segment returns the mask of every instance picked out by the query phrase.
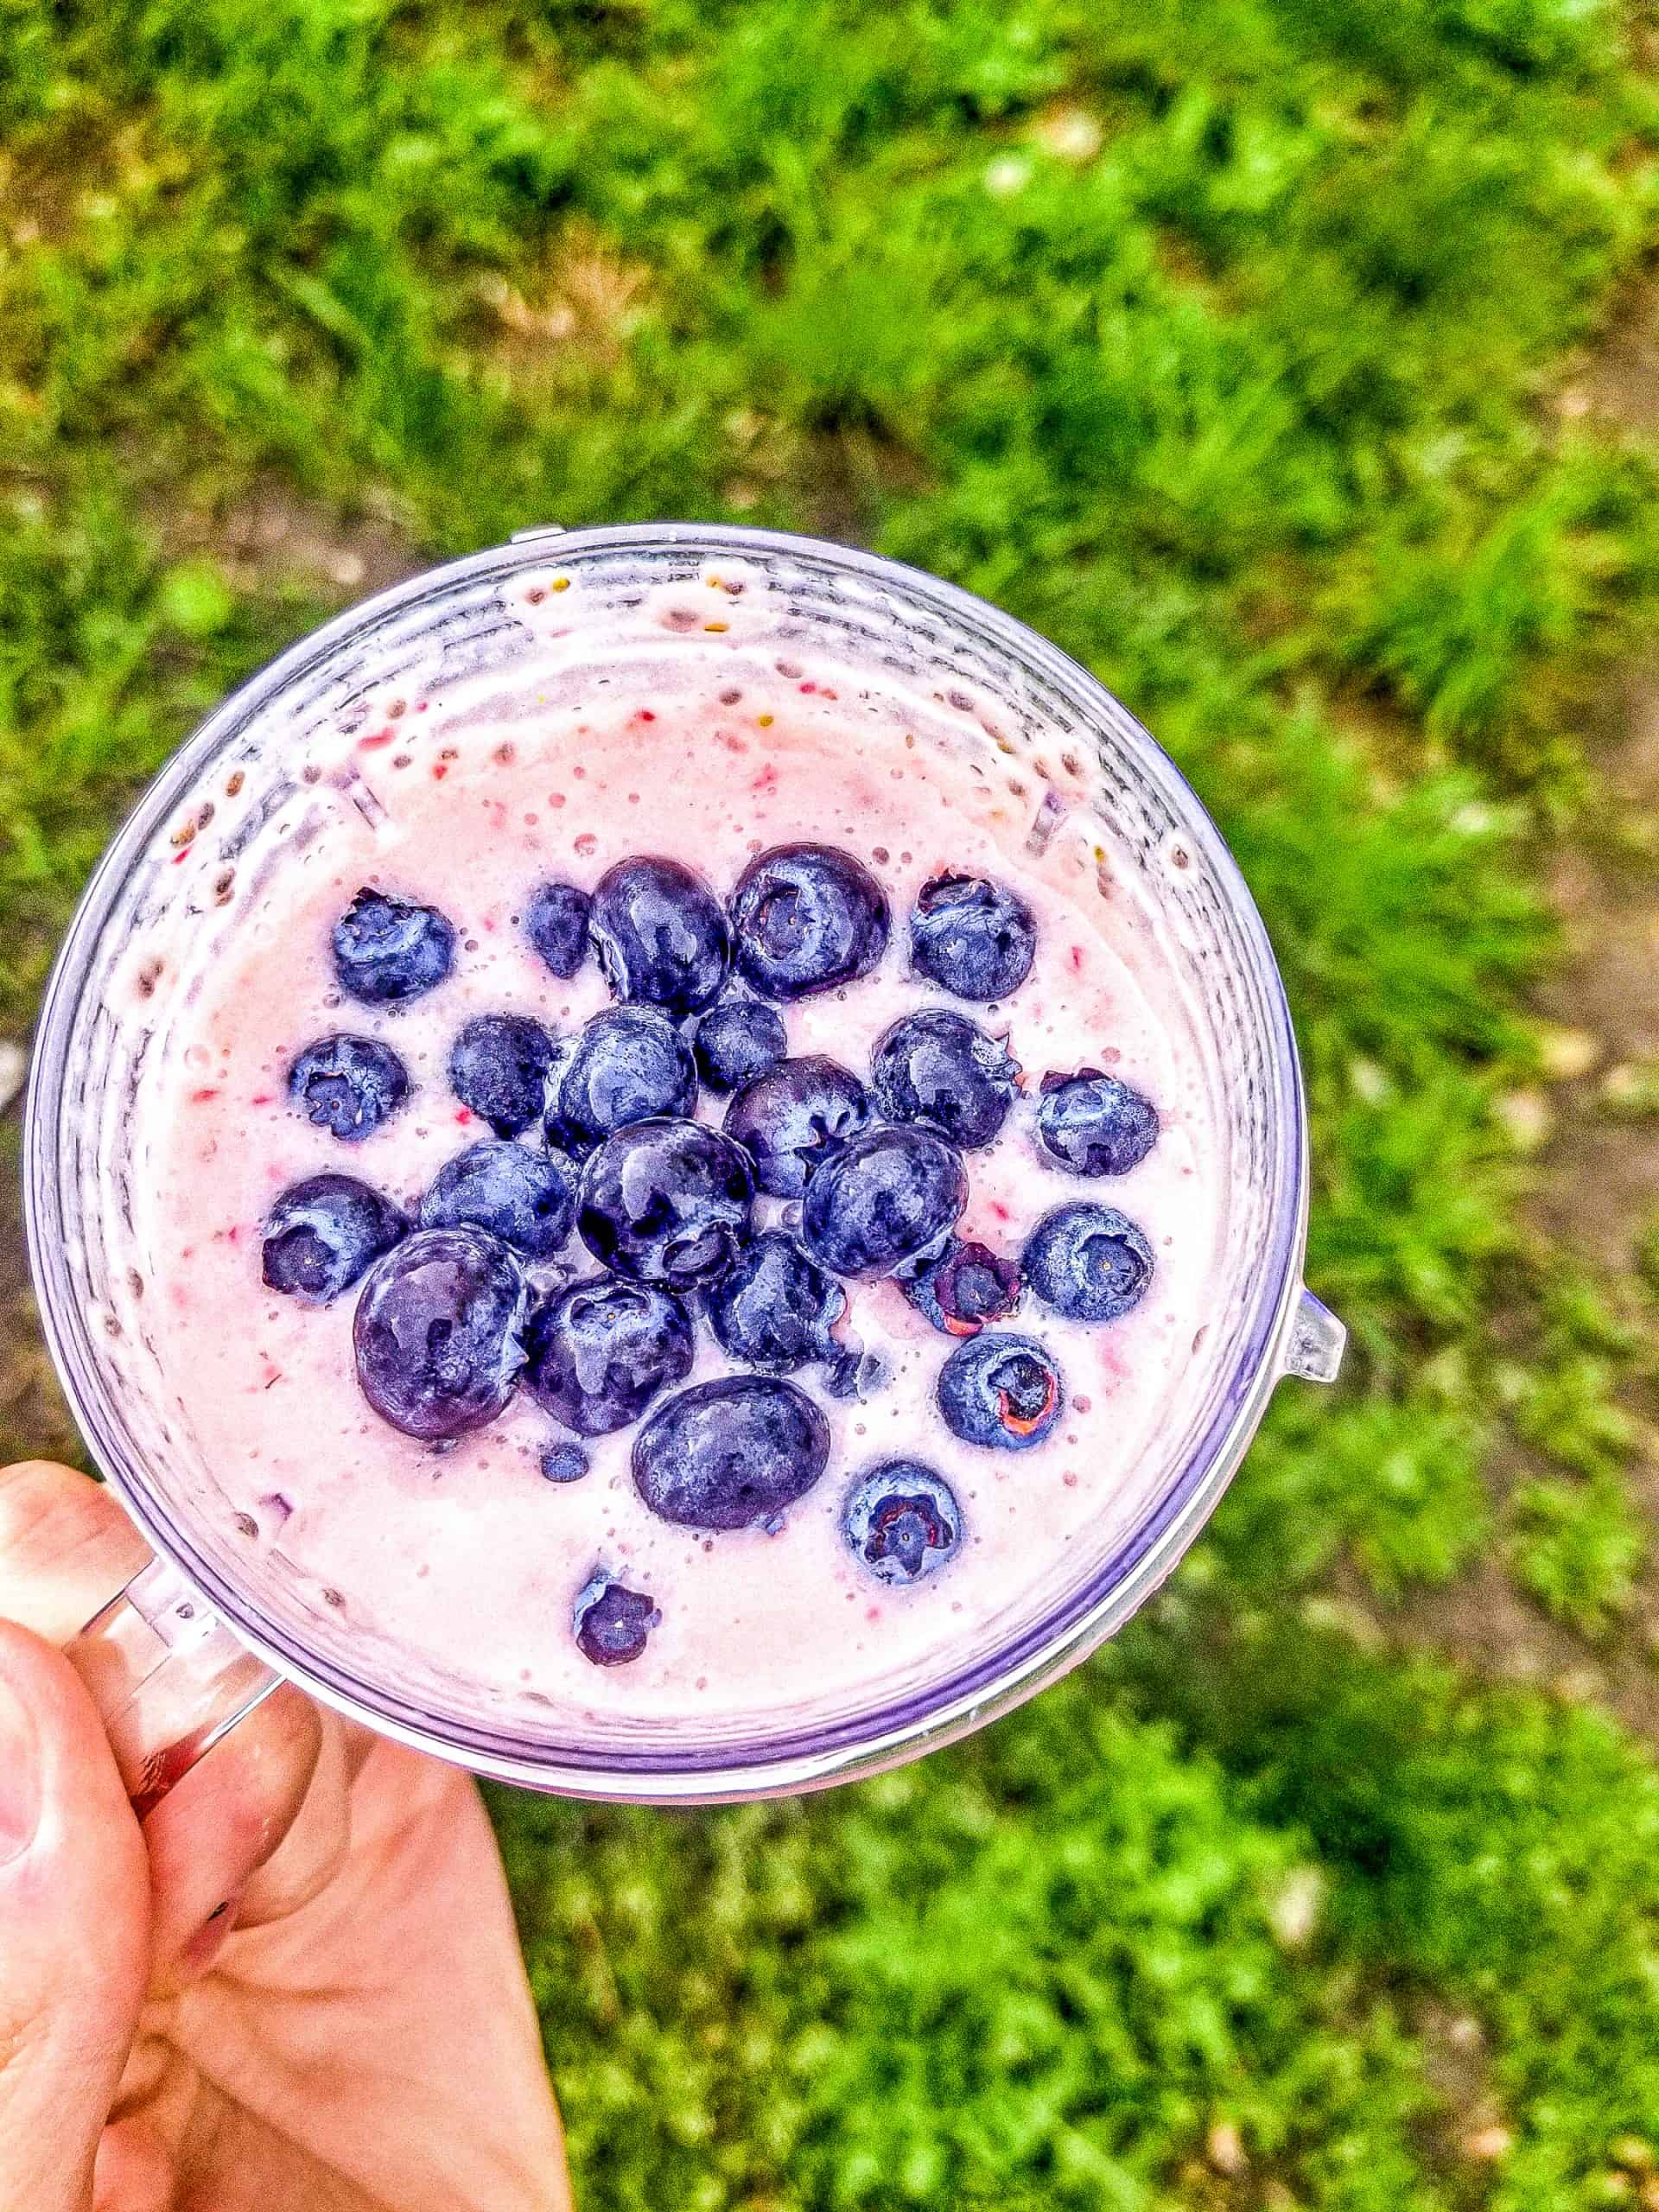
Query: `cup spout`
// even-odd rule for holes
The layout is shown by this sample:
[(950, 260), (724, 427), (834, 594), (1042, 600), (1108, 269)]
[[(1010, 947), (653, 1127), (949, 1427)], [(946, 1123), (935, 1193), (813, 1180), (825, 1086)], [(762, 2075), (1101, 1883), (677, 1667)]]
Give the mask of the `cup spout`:
[(1301, 1290), (1284, 1359), (1283, 1372), (1312, 1382), (1329, 1384), (1338, 1379), (1348, 1337), (1345, 1326), (1317, 1297), (1305, 1287)]

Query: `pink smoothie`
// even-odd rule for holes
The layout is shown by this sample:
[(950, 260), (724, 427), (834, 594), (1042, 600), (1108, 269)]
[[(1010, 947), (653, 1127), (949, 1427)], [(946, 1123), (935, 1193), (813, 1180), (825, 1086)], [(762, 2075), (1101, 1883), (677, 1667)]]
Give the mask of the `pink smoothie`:
[[(513, 613), (536, 632), (543, 682), (462, 676), (443, 690), (375, 690), (302, 745), (283, 834), (223, 893), (235, 923), (171, 1023), (165, 1065), (147, 1088), (136, 1227), (149, 1343), (239, 1542), (296, 1618), (324, 1618), (386, 1681), (462, 1686), (472, 1706), (598, 1740), (730, 1739), (808, 1714), (845, 1713), (937, 1679), (1039, 1615), (1136, 1521), (1162, 1468), (1158, 1443), (1191, 1384), (1227, 1204), (1217, 1075), (1160, 921), (1088, 800), (1088, 762), (1009, 756), (970, 694), (927, 695), (763, 644), (736, 569), (661, 593), (637, 619), (664, 650), (603, 664), (574, 653), (581, 596), (550, 567), (512, 586)], [(1038, 922), (1035, 965), (1006, 1003), (959, 1007), (1010, 1046), (1024, 1085), (995, 1148), (967, 1155), (971, 1192), (959, 1233), (1014, 1256), (1046, 1211), (1082, 1198), (1116, 1205), (1140, 1225), (1157, 1256), (1153, 1285), (1136, 1309), (1105, 1326), (1061, 1319), (1027, 1298), (1012, 1324), (1049, 1348), (1066, 1378), (1065, 1415), (1041, 1448), (1009, 1454), (959, 1442), (938, 1415), (934, 1382), (953, 1346), (889, 1280), (849, 1282), (843, 1336), (861, 1341), (889, 1371), (869, 1396), (837, 1402), (801, 1373), (831, 1427), (828, 1471), (776, 1530), (702, 1535), (652, 1516), (631, 1479), (633, 1428), (584, 1441), (592, 1472), (568, 1484), (543, 1478), (542, 1452), (566, 1436), (522, 1389), (502, 1417), (440, 1452), (386, 1425), (360, 1393), (352, 1357), (355, 1290), (318, 1309), (262, 1286), (261, 1224), (284, 1186), (327, 1169), (360, 1177), (412, 1211), (443, 1162), (486, 1134), (449, 1090), (445, 1066), (454, 1034), (474, 1014), (520, 1010), (567, 1039), (610, 999), (596, 964), (561, 982), (537, 958), (519, 921), (532, 888), (552, 877), (590, 888), (613, 863), (641, 852), (683, 859), (724, 898), (755, 853), (800, 839), (843, 847), (880, 880), (894, 918), (887, 955), (866, 981), (783, 1008), (790, 1054), (827, 1053), (866, 1077), (876, 1038), (906, 1011), (958, 1004), (909, 972), (905, 923), (921, 885), (941, 872), (987, 875), (1017, 889)], [(893, 1453), (936, 1467), (959, 1498), (964, 1529), (957, 1554), (910, 1588), (880, 1583), (848, 1550), (841, 1512), (858, 1473)], [(343, 1003), (329, 956), (332, 925), (363, 885), (441, 909), (457, 929), (449, 979), (403, 1009)], [(1161, 1133), (1149, 1156), (1125, 1177), (1085, 1181), (1057, 1172), (1034, 1134), (1040, 1079), (1087, 1066), (1118, 1074), (1157, 1105)], [(340, 1029), (393, 1045), (414, 1084), (409, 1104), (363, 1143), (346, 1147), (289, 1106), (285, 1075), (299, 1047)], [(596, 1667), (573, 1640), (572, 1605), (598, 1565), (650, 1597), (662, 1616), (640, 1657)], [(734, 1370), (699, 1321), (693, 1382)], [(545, 1280), (598, 1272), (575, 1238)], [(699, 1115), (717, 1123), (728, 1102), (703, 1093)]]

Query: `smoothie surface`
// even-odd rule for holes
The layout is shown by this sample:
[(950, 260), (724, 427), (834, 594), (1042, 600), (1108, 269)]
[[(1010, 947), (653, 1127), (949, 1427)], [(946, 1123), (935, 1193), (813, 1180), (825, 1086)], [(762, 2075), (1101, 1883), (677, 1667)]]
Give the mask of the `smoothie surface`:
[[(1024, 1626), (1091, 1570), (1144, 1510), (1202, 1340), (1227, 1199), (1215, 1067), (1154, 905), (1090, 798), (1090, 763), (1058, 746), (1038, 763), (1007, 754), (972, 693), (918, 696), (894, 679), (746, 645), (748, 605), (739, 569), (666, 588), (640, 616), (678, 649), (575, 677), (558, 650), (568, 607), (556, 569), (514, 582), (513, 615), (547, 639), (547, 683), (464, 677), (439, 690), (375, 690), (302, 747), (285, 834), (239, 897), (236, 926), (172, 1026), (164, 1069), (147, 1091), (137, 1232), (151, 1261), (143, 1314), (163, 1375), (244, 1541), (298, 1610), (327, 1609), (389, 1676), (463, 1683), (473, 1700), (570, 1732), (739, 1734), (843, 1713), (925, 1688)], [(1065, 1318), (1027, 1291), (1002, 1327), (1038, 1340), (1064, 1379), (1057, 1420), (1033, 1449), (991, 1449), (950, 1433), (936, 1399), (940, 1369), (969, 1332), (942, 1331), (893, 1275), (848, 1278), (833, 1339), (846, 1353), (838, 1396), (821, 1362), (793, 1373), (830, 1427), (826, 1471), (772, 1524), (710, 1533), (673, 1524), (647, 1508), (631, 1467), (643, 1418), (606, 1435), (575, 1435), (522, 1387), (488, 1425), (433, 1443), (390, 1426), (359, 1387), (352, 1336), (361, 1284), (321, 1306), (278, 1294), (262, 1281), (262, 1238), (274, 1202), (300, 1179), (334, 1172), (359, 1179), (412, 1217), (445, 1163), (492, 1133), (451, 1087), (456, 1033), (478, 1015), (530, 1015), (566, 1053), (614, 995), (591, 954), (568, 979), (552, 974), (526, 934), (532, 893), (550, 880), (590, 892), (615, 864), (641, 855), (683, 861), (725, 903), (755, 855), (804, 841), (853, 855), (886, 893), (892, 938), (871, 974), (779, 1006), (790, 1058), (824, 1054), (868, 1084), (876, 1043), (903, 1015), (948, 1008), (972, 1020), (1019, 1064), (1019, 1092), (993, 1145), (963, 1154), (969, 1193), (956, 1233), (1016, 1262), (1044, 1216), (1079, 1201), (1119, 1209), (1144, 1235), (1155, 1267), (1135, 1307), (1105, 1324)], [(960, 875), (1008, 887), (1036, 925), (1031, 970), (1004, 1000), (968, 1003), (914, 970), (908, 922), (925, 885)], [(403, 1005), (357, 1003), (341, 989), (330, 933), (362, 889), (435, 908), (454, 928), (446, 978)], [(844, 1513), (860, 1477), (895, 1457), (936, 1472), (960, 1509), (955, 1553), (911, 1584), (884, 1581), (849, 1548)], [(1037, 1135), (1042, 1082), (1087, 1069), (1116, 1077), (1154, 1105), (1157, 1140), (1127, 1174), (1067, 1173)], [(303, 1047), (340, 1033), (389, 1046), (408, 1076), (408, 1096), (361, 1141), (343, 1141), (291, 1103), (289, 1072)], [(659, 1618), (626, 1664), (597, 1664), (574, 1632), (575, 1607), (598, 1573), (645, 1597)], [(695, 1325), (690, 1372), (652, 1399), (646, 1419), (683, 1388), (752, 1370), (721, 1351), (696, 1293), (685, 1297)], [(605, 1272), (574, 1232), (552, 1257), (526, 1263), (532, 1294)], [(800, 1201), (760, 1195), (753, 1225), (796, 1232)], [(731, 1100), (702, 1084), (695, 1115), (718, 1128)], [(539, 1123), (511, 1140), (537, 1151)]]

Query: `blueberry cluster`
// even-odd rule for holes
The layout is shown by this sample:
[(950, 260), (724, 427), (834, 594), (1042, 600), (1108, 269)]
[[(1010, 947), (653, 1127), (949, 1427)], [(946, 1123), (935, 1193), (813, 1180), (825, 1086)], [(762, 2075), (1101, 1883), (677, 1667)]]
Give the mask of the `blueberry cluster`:
[[(1003, 1328), (1025, 1298), (1073, 1321), (1109, 1322), (1144, 1295), (1154, 1260), (1142, 1232), (1116, 1208), (1082, 1198), (1046, 1213), (1016, 1259), (957, 1236), (973, 1157), (998, 1141), (1022, 1085), (1007, 1046), (957, 1007), (931, 1006), (895, 1021), (874, 1044), (868, 1081), (823, 1055), (790, 1056), (782, 1007), (855, 983), (884, 958), (893, 922), (880, 884), (849, 853), (804, 842), (763, 852), (745, 870), (726, 906), (683, 863), (645, 855), (619, 863), (588, 893), (567, 883), (539, 886), (521, 918), (529, 943), (556, 976), (596, 958), (616, 1001), (567, 1039), (522, 1013), (478, 1015), (454, 1035), (447, 1071), (454, 1096), (493, 1133), (447, 1161), (410, 1214), (353, 1176), (324, 1173), (283, 1192), (265, 1223), (264, 1276), (272, 1288), (320, 1306), (357, 1288), (353, 1337), (358, 1383), (381, 1419), (438, 1447), (498, 1418), (521, 1387), (569, 1437), (585, 1440), (638, 1424), (632, 1475), (643, 1503), (663, 1520), (701, 1532), (772, 1529), (825, 1471), (830, 1437), (823, 1414), (794, 1376), (813, 1370), (830, 1395), (868, 1395), (882, 1379), (878, 1361), (836, 1336), (851, 1281), (891, 1276), (938, 1331), (958, 1340), (936, 1381), (940, 1415), (963, 1443), (1018, 1452), (1040, 1446), (1061, 1416), (1065, 1382), (1038, 1338)], [(956, 1001), (989, 1005), (1020, 988), (1036, 952), (1034, 918), (1011, 888), (981, 878), (943, 875), (925, 886), (908, 919), (912, 971)], [(332, 953), (341, 994), (360, 1004), (396, 1010), (438, 987), (451, 972), (457, 931), (440, 912), (365, 887), (335, 925)], [(877, 1580), (911, 1583), (952, 1556), (963, 1520), (950, 1486), (919, 1462), (888, 1459), (852, 1484), (842, 1516), (849, 1548)], [(1036, 1140), (1049, 1166), (1079, 1179), (1125, 1174), (1157, 1141), (1155, 1109), (1117, 1078), (1089, 1068), (1042, 1082)], [(340, 1033), (306, 1045), (288, 1075), (293, 1106), (344, 1144), (359, 1144), (406, 1107), (412, 1086), (401, 1057), (385, 1041)], [(651, 1600), (598, 1568), (575, 1603), (572, 1634), (596, 1665), (637, 1658), (659, 1616)], [(699, 1318), (741, 1373), (688, 1386)], [(563, 1484), (589, 1471), (582, 1442), (558, 1441), (543, 1452), (543, 1474)], [(558, 1264), (573, 1236), (596, 1268), (573, 1281)], [(726, 1100), (720, 1126), (695, 1117), (702, 1090)], [(786, 1225), (756, 1219), (763, 1198)]]

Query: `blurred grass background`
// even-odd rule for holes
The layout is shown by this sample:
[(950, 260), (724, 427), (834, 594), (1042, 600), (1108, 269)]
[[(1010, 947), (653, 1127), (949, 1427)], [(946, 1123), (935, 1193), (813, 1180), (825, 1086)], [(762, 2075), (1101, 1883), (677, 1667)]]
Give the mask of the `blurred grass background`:
[[(1659, 596), (1654, 448), (1585, 405), (1572, 378), (1659, 248), (1659, 107), (1639, 22), (1604, 0), (0, 0), (0, 1030), (22, 1039), (56, 932), (124, 799), (213, 699), (321, 614), (408, 569), (543, 520), (711, 516), (853, 537), (986, 592), (1094, 666), (1173, 749), (1233, 840), (1280, 947), (1305, 1046), (1316, 1129), (1313, 1282), (1352, 1328), (1350, 1373), (1335, 1399), (1287, 1391), (1206, 1540), (1150, 1614), (1079, 1675), (972, 1744), (877, 1783), (789, 1806), (667, 1816), (494, 1799), (586, 2212), (1109, 2212), (1659, 2206), (1659, 1786), (1641, 1692), (1659, 1618), (1647, 1560), (1654, 1250), (1593, 1269), (1526, 1210), (1529, 1111), (1560, 1052), (1528, 1009), (1555, 955), (1547, 871), (1564, 842), (1614, 838), (1650, 881), (1654, 842), (1606, 798), (1592, 738)], [(54, 1421), (13, 1251), (0, 1402), (7, 1443), (38, 1449)], [(1638, 1070), (1620, 1095), (1633, 1120), (1659, 1107), (1659, 1078)]]

